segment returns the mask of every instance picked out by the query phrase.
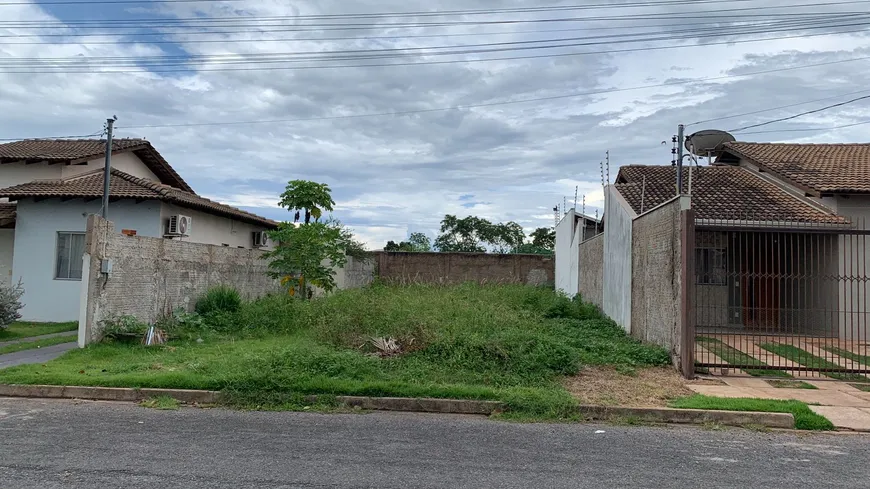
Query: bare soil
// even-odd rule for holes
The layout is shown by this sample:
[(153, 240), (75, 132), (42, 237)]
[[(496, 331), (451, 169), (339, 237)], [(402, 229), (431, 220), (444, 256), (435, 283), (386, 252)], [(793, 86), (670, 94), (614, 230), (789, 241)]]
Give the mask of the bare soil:
[(564, 385), (578, 400), (582, 404), (606, 406), (643, 407), (665, 407), (671, 399), (695, 394), (686, 385), (697, 383), (708, 383), (704, 380), (686, 381), (675, 369), (667, 367), (638, 369), (632, 374), (619, 373), (614, 367), (586, 367), (578, 375), (564, 379)]

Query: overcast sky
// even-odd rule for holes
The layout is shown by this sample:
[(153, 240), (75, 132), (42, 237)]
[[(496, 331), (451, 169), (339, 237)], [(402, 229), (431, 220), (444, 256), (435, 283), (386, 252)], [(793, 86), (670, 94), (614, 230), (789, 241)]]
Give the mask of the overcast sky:
[[(603, 205), (599, 164), (609, 149), (611, 181), (622, 164), (671, 164), (671, 139), (678, 125), (804, 102), (792, 107), (689, 126), (687, 132), (712, 128), (730, 130), (869, 94), (870, 62), (870, 49), (865, 31), (870, 14), (868, 2), (765, 10), (761, 7), (830, 2), (835, 0), (700, 2), (694, 5), (684, 0), (659, 0), (656, 7), (501, 13), (494, 15), (298, 19), (292, 16), (584, 5), (580, 1), (480, 0), (250, 1), (52, 5), (0, 5), (0, 138), (81, 135), (99, 131), (107, 116), (118, 115), (117, 137), (146, 137), (200, 194), (279, 220), (289, 216), (274, 204), (288, 179), (308, 179), (330, 184), (337, 202), (335, 216), (353, 228), (372, 249), (421, 231), (434, 238), (443, 214), (475, 215), (497, 221), (515, 220), (529, 230), (553, 224), (553, 206), (573, 199), (575, 186), (587, 196), (588, 214)], [(369, 61), (308, 62), (295, 64), (200, 64), (167, 72), (167, 65), (113, 68), (83, 65), (88, 72), (50, 73), (34, 60), (27, 69), (2, 63), (9, 58), (60, 58), (174, 56), (396, 49), (403, 57)], [(837, 129), (829, 127), (870, 120), (870, 102), (864, 101), (753, 130), (777, 131), (734, 136), (747, 141), (867, 142), (868, 125)], [(190, 28), (118, 29), (59, 24), (48, 30), (45, 22), (69, 23), (83, 20), (223, 18), (238, 16), (243, 27), (211, 28), (224, 33), (203, 35)], [(436, 56), (412, 48), (575, 38), (613, 35), (596, 45)], [(782, 24), (735, 37), (728, 26), (698, 26), (725, 16), (748, 22), (796, 22), (786, 33)], [(844, 20), (799, 31), (794, 13), (842, 14)], [(283, 32), (261, 32), (243, 17), (288, 16)], [(373, 23), (507, 21), (525, 22), (396, 28)], [(630, 34), (656, 38), (671, 30), (684, 31), (683, 39), (620, 43)], [(268, 123), (134, 128), (140, 126), (256, 121)], [(414, 64), (518, 56), (542, 57), (498, 61)], [(400, 115), (321, 119), (330, 117), (456, 108)], [(589, 0), (586, 5), (648, 3), (654, 0)], [(343, 29), (322, 24), (365, 23), (367, 28)], [(787, 36), (792, 38), (728, 44), (724, 42)], [(548, 97), (561, 98), (499, 105), (490, 104)], [(640, 14), (639, 19), (587, 19)], [(40, 21), (39, 29), (29, 28), (19, 21)], [(682, 13), (682, 19), (662, 17), (662, 13)], [(772, 70), (783, 71), (747, 76), (736, 75)], [(611, 91), (668, 83), (654, 88)], [(322, 118), (318, 120), (279, 122), (275, 120)], [(575, 20), (536, 22), (526, 21), (567, 18)], [(819, 127), (811, 132), (782, 131)], [(361, 67), (371, 63), (395, 65)]]

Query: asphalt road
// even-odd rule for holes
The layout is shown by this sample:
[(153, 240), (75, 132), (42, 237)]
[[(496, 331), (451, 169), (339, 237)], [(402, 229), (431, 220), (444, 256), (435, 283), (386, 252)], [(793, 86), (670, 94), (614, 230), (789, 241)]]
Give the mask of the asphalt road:
[(17, 352), (0, 355), (0, 369), (20, 365), (32, 363), (44, 363), (54, 359), (73, 349), (77, 348), (77, 344), (74, 337), (72, 342), (59, 344), (35, 349), (24, 350)]
[(860, 435), (817, 435), (755, 432), (742, 430), (711, 431), (695, 427), (643, 427), (572, 424), (514, 424), (473, 417), (397, 414), (364, 414), (266, 413), (192, 409), (158, 411), (127, 404), (0, 399), (0, 487), (7, 489), (32, 488), (437, 488), (599, 488), (622, 487), (653, 488), (866, 488), (870, 474), (870, 438)]

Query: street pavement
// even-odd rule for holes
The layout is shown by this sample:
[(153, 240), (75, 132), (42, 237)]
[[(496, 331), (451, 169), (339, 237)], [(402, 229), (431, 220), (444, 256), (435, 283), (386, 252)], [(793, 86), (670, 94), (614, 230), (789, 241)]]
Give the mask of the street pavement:
[(392, 413), (336, 414), (274, 412), (242, 412), (219, 409), (184, 408), (176, 411), (157, 411), (130, 404), (56, 400), (0, 399), (0, 487), (5, 489), (100, 488), (592, 488), (630, 487), (645, 488), (866, 488), (870, 477), (870, 437), (856, 434), (800, 434), (788, 432), (767, 433), (736, 429), (719, 431), (695, 427), (655, 427), (578, 424), (519, 424), (474, 417)]

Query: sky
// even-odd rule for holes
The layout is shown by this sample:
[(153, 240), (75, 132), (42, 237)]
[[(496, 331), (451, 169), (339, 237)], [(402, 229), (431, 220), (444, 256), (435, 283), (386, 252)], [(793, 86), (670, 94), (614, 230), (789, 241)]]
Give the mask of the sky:
[[(435, 0), (427, 2), (384, 0), (184, 1), (68, 4), (80, 0), (1, 0), (0, 17), (0, 139), (83, 135), (99, 132), (108, 116), (118, 116), (116, 137), (146, 137), (199, 194), (281, 221), (293, 217), (275, 204), (288, 180), (305, 179), (330, 184), (336, 203), (334, 216), (350, 227), (372, 250), (420, 231), (434, 239), (444, 214), (473, 215), (499, 222), (514, 220), (528, 231), (554, 224), (553, 206), (574, 206), (575, 187), (591, 216), (603, 207), (601, 163), (609, 151), (611, 183), (621, 165), (671, 163), (671, 139), (681, 122), (688, 133), (704, 129), (732, 130), (870, 94), (865, 82), (870, 76), (870, 2), (826, 0), (712, 2), (708, 0), (547, 0)], [(741, 141), (866, 142), (868, 125), (834, 128), (870, 120), (870, 99), (733, 134)], [(333, 50), (348, 58), (368, 54), (375, 49), (389, 57), (330, 61), (319, 58)], [(347, 17), (351, 14), (458, 11), (464, 14)], [(565, 10), (496, 12), (492, 9), (567, 6)], [(437, 55), (429, 47), (459, 46), (448, 55)], [(543, 49), (538, 41), (557, 39), (548, 44), (573, 45)], [(821, 25), (821, 15), (841, 16)], [(214, 56), (237, 56), (231, 64)]]

